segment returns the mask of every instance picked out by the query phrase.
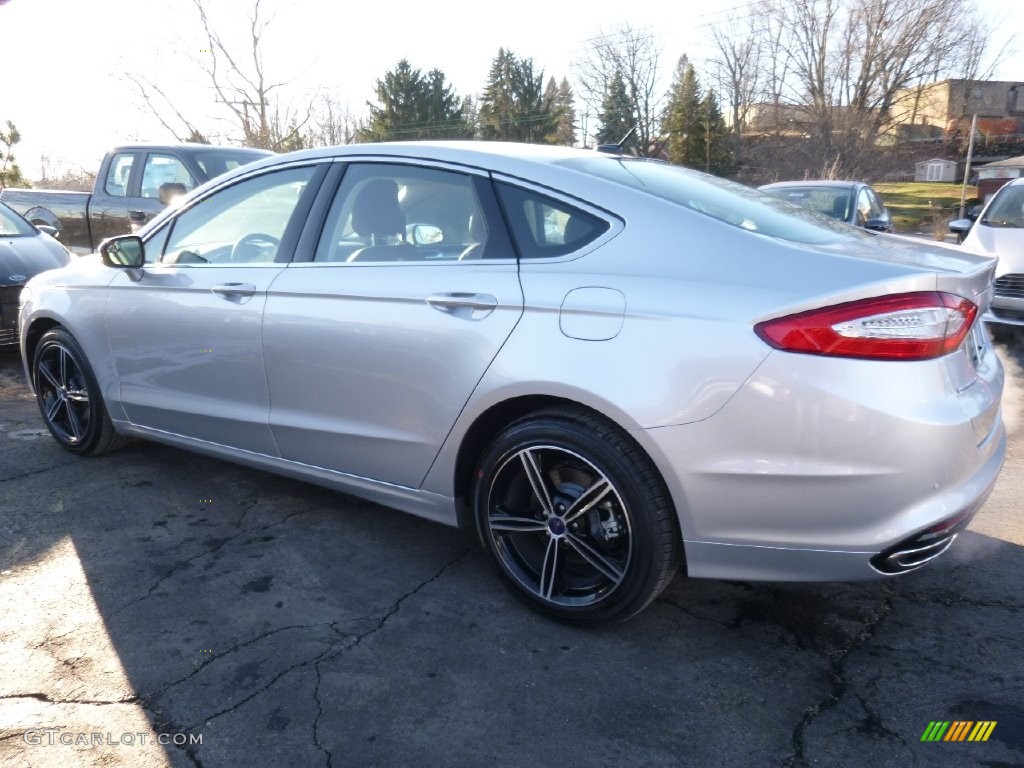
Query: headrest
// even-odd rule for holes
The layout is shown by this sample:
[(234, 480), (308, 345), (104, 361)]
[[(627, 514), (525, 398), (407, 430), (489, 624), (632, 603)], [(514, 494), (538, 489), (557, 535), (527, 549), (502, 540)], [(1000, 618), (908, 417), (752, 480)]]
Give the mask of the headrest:
[(397, 183), (389, 179), (376, 179), (368, 183), (359, 193), (353, 205), (352, 214), (352, 227), (361, 238), (376, 235), (392, 235), (405, 232), (405, 221), (399, 205)]

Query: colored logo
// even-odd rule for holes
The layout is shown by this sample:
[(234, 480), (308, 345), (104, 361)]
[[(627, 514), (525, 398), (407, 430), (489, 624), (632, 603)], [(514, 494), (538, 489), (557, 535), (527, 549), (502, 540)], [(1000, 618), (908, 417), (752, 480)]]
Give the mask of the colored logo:
[(980, 742), (988, 741), (998, 721), (931, 721), (921, 736), (921, 741), (976, 741)]

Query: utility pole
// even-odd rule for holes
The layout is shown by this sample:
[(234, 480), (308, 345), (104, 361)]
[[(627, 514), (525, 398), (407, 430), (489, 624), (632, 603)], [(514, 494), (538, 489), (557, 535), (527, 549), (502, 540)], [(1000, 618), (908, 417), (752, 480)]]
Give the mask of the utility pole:
[(970, 174), (973, 155), (977, 117), (975, 112), (972, 117), (968, 149), (962, 188), (958, 218), (964, 218), (965, 212), (965, 205), (966, 191)]

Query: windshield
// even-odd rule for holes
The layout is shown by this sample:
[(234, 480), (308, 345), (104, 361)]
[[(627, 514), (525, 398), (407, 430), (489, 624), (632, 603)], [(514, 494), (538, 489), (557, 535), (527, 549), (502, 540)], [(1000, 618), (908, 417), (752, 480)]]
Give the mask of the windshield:
[(0, 236), (24, 236), (33, 235), (38, 232), (19, 215), (5, 205), (0, 203)]
[(195, 155), (195, 161), (199, 166), (208, 180), (241, 166), (272, 155), (271, 151), (250, 149), (212, 149), (198, 151)]
[(1017, 184), (1012, 186), (1005, 186), (1000, 190), (981, 220), (982, 224), (995, 227), (1014, 228), (1024, 228), (1024, 185)]
[(853, 202), (852, 195), (852, 189), (848, 187), (799, 186), (799, 187), (786, 186), (786, 187), (763, 188), (762, 191), (809, 210), (843, 221), (849, 220)]
[(561, 161), (561, 165), (642, 191), (744, 230), (799, 243), (820, 245), (871, 236), (833, 219), (744, 185), (695, 171), (662, 163), (626, 158), (596, 155), (592, 158), (577, 158)]

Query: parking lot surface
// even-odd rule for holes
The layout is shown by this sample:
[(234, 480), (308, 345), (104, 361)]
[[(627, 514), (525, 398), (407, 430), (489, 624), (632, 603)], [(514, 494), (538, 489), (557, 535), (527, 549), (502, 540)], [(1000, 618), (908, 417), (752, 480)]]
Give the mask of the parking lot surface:
[[(472, 536), (330, 491), (141, 441), (99, 459), (80, 459), (61, 450), (47, 435), (13, 352), (0, 353), (0, 764), (7, 766), (780, 766), (1019, 766), (1024, 764), (1024, 521), (1024, 341), (1000, 345), (1009, 380), (1003, 409), (1011, 434), (1008, 459), (994, 494), (953, 548), (929, 568), (894, 580), (862, 584), (764, 584), (676, 579), (656, 603), (625, 625), (595, 630), (572, 629), (533, 614), (502, 588)], [(921, 741), (932, 721), (995, 721), (988, 741)]]

